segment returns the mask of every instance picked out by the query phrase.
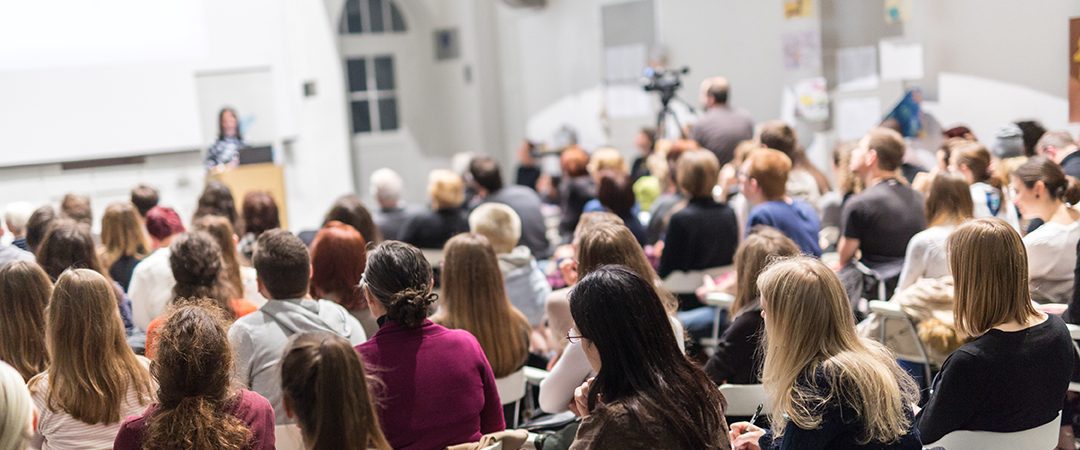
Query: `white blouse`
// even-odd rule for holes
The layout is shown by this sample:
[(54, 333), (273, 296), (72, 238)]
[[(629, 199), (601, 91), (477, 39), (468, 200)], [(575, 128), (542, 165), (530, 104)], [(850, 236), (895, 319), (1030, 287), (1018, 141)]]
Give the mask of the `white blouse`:
[(1033, 299), (1040, 302), (1067, 303), (1071, 300), (1074, 283), (1073, 277), (1077, 259), (1077, 244), (1080, 239), (1080, 220), (1067, 225), (1049, 221), (1022, 238), (1028, 253), (1029, 282)]
[(950, 275), (947, 254), (947, 240), (950, 234), (956, 227), (955, 225), (941, 225), (928, 228), (914, 235), (909, 242), (907, 248), (903, 265), (896, 290), (899, 291), (913, 284), (921, 278), (938, 278)]

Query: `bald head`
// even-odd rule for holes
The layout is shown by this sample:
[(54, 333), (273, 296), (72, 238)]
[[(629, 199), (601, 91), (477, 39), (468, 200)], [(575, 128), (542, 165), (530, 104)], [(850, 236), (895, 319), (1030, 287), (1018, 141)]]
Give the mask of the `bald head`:
[(728, 99), (730, 88), (730, 84), (726, 78), (717, 76), (705, 79), (701, 85), (702, 102), (707, 108), (719, 105), (726, 105)]

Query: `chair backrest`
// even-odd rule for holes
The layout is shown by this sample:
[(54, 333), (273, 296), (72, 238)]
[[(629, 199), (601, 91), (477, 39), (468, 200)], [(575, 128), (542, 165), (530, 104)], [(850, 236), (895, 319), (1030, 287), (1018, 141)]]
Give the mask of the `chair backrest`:
[(304, 450), (305, 446), (303, 441), (302, 434), (298, 426), (294, 424), (276, 425), (275, 430), (276, 449), (281, 450)]
[(671, 293), (675, 295), (688, 294), (694, 294), (697, 288), (703, 285), (703, 276), (708, 275), (714, 277), (722, 275), (733, 271), (733, 266), (729, 266), (715, 267), (697, 271), (675, 271), (668, 275), (663, 281), (663, 287)]
[(1070, 324), (1066, 324), (1073, 340), (1075, 341), (1080, 340), (1080, 325)]
[(494, 443), (479, 450), (501, 450), (503, 449), (503, 445), (502, 441), (498, 441)]
[(770, 412), (768, 396), (761, 384), (746, 385), (724, 384), (719, 388), (727, 403), (724, 415), (731, 416), (749, 417), (753, 416), (759, 405), (764, 405), (760, 414), (766, 414)]
[(443, 249), (421, 249), (424, 256), (432, 267), (437, 267), (439, 263), (443, 260)]
[(726, 292), (709, 292), (704, 299), (704, 303), (711, 306), (715, 306), (722, 309), (729, 310), (734, 302), (735, 298), (733, 295)]
[[(929, 354), (916, 329), (910, 317), (898, 302), (872, 300), (868, 302), (868, 310), (881, 321), (878, 324), (880, 331), (874, 338), (894, 352), (897, 359), (928, 365), (933, 365)], [(899, 331), (894, 327), (890, 327), (890, 323), (901, 326)], [(928, 385), (931, 378), (930, 374), (926, 373)]]
[(946, 450), (961, 449), (972, 449), (991, 450), (1053, 448), (1057, 446), (1061, 417), (1060, 411), (1058, 416), (1045, 424), (1026, 430), (1007, 433), (996, 432), (959, 430), (948, 433), (936, 442), (923, 446), (927, 449), (942, 448)]
[(524, 368), (502, 378), (496, 379), (496, 385), (502, 405), (513, 404), (525, 396), (526, 388), (526, 378)]

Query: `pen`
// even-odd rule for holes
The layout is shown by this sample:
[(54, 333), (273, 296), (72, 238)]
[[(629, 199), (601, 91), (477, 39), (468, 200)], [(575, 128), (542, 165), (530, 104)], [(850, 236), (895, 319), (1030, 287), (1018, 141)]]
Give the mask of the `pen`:
[(756, 421), (763, 407), (763, 404), (759, 404), (756, 409), (755, 412), (749, 421), (749, 423), (753, 425)]

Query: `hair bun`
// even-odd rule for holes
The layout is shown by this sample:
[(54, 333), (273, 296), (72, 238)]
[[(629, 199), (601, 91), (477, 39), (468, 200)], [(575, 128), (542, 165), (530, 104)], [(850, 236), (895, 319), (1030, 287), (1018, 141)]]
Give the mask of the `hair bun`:
[(391, 302), (388, 308), (387, 314), (389, 318), (396, 321), (409, 328), (414, 328), (420, 326), (428, 314), (428, 308), (438, 300), (438, 294), (427, 290), (406, 289), (393, 295)]

